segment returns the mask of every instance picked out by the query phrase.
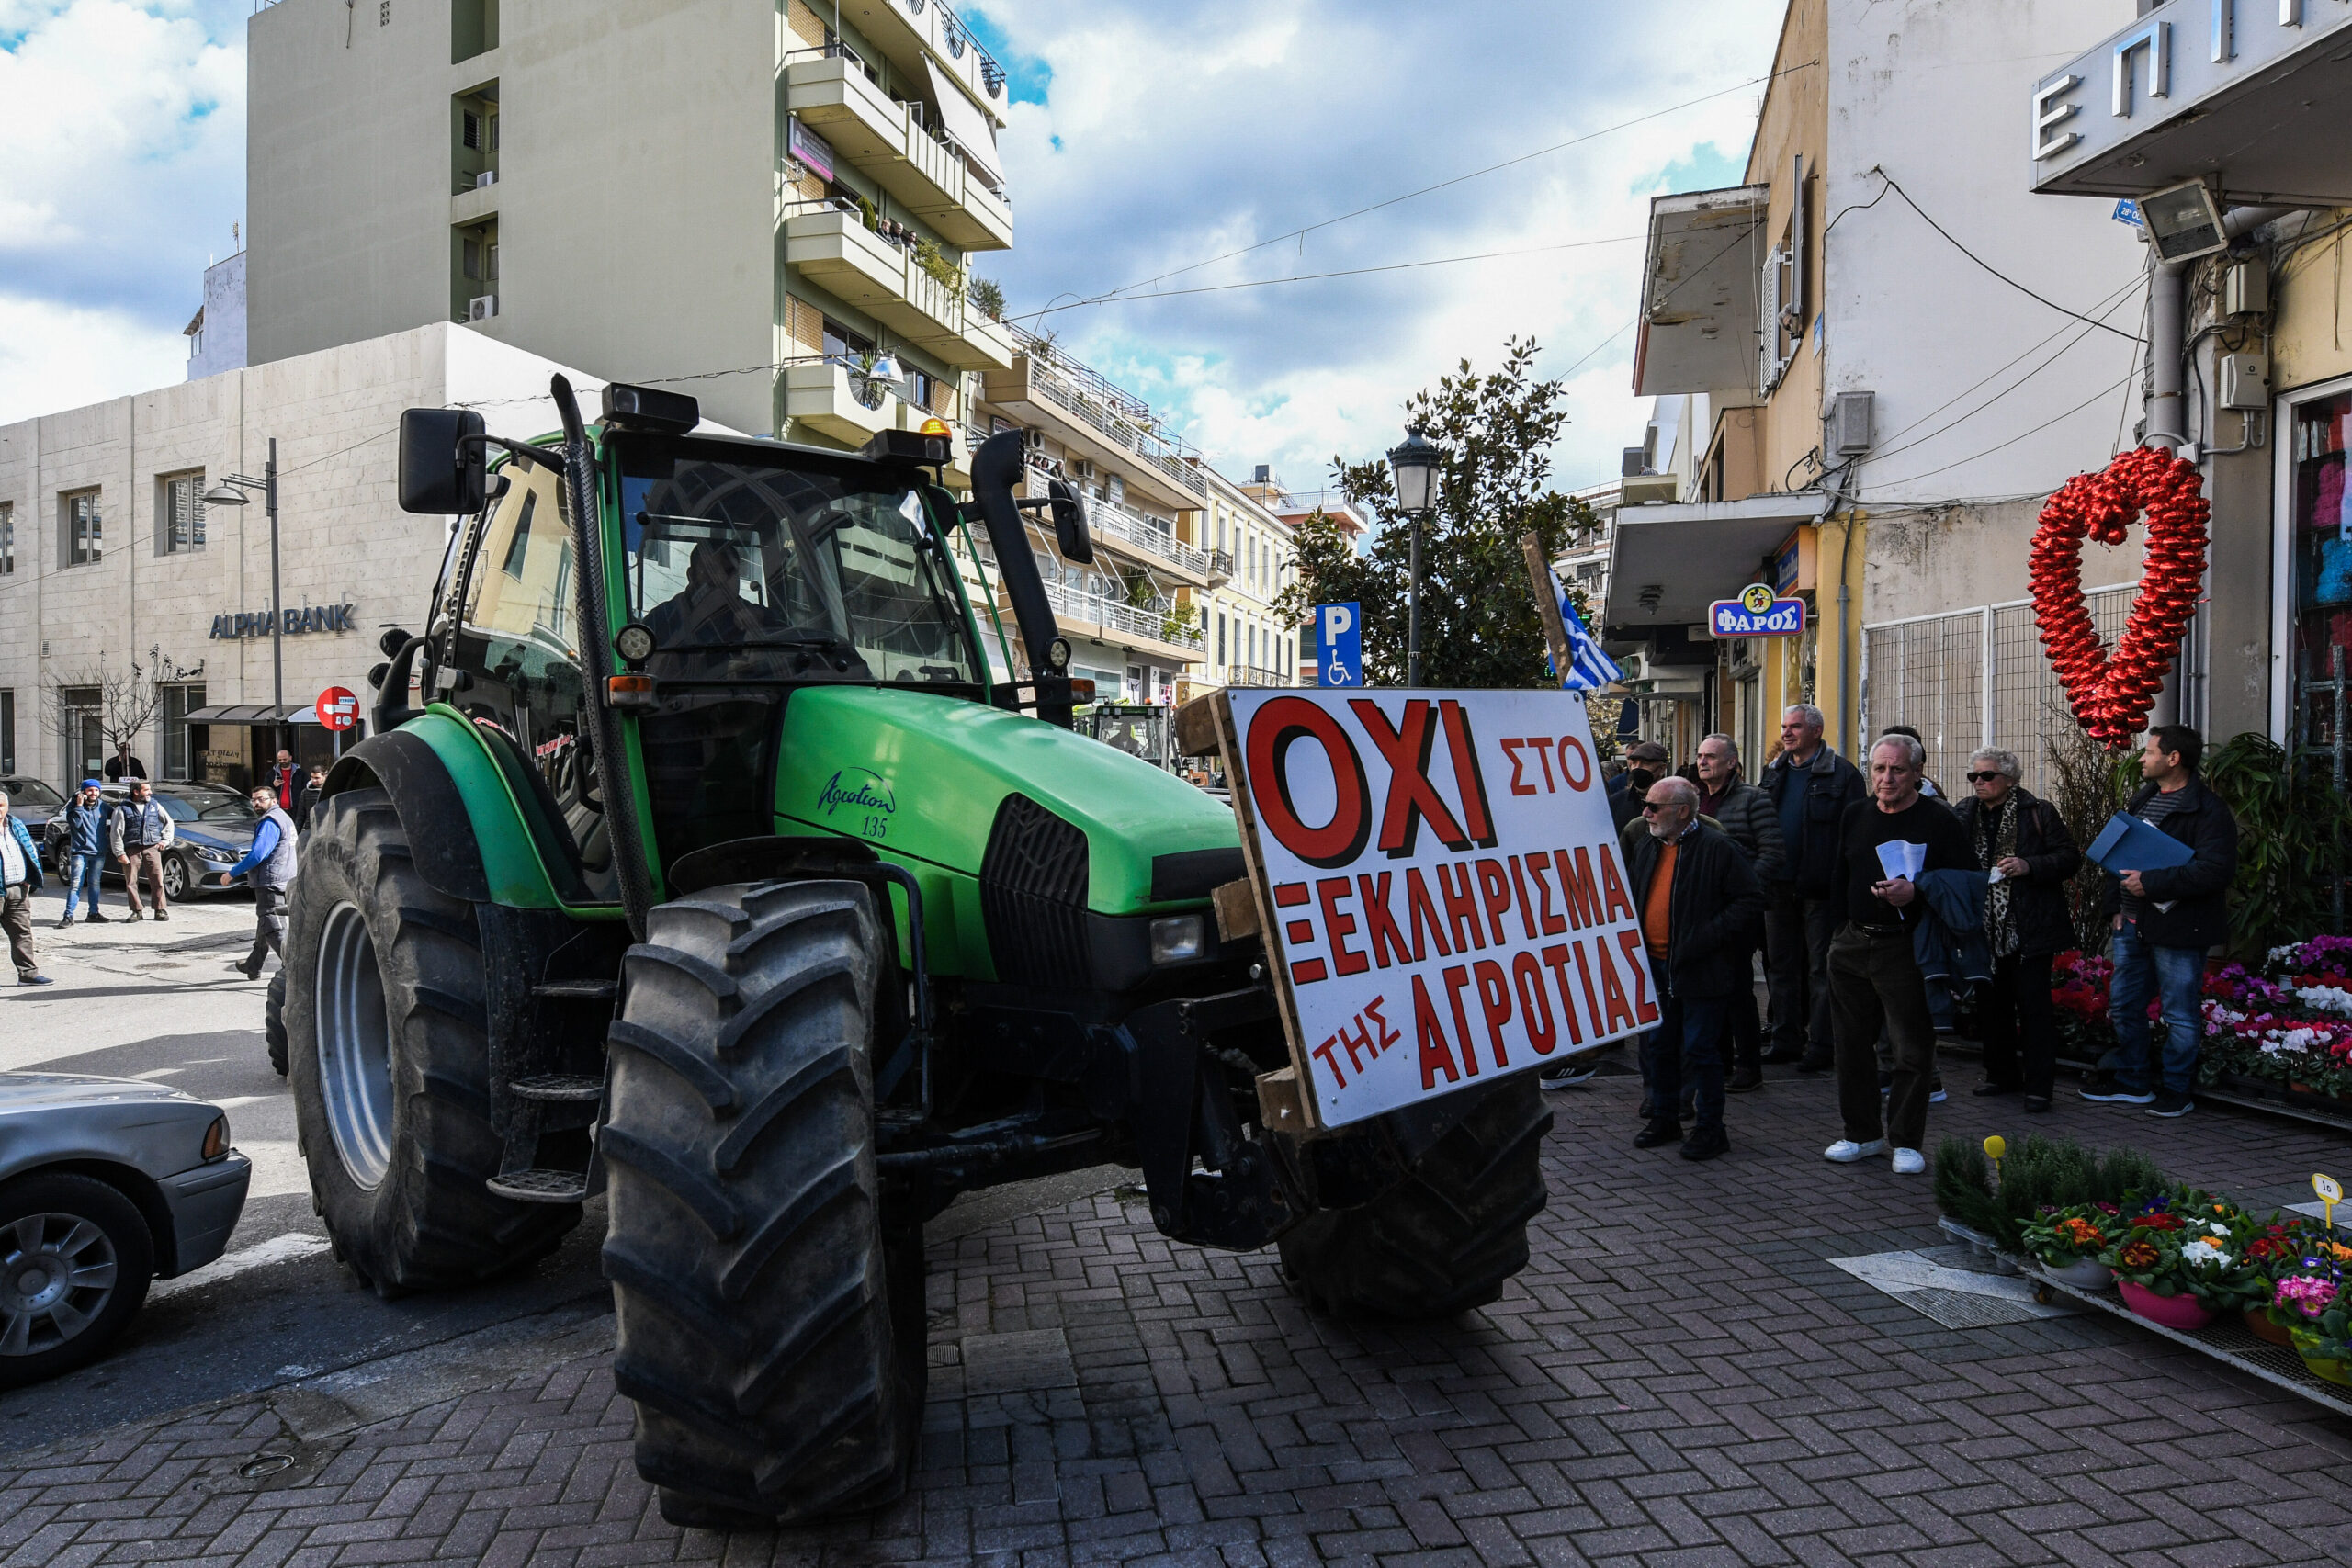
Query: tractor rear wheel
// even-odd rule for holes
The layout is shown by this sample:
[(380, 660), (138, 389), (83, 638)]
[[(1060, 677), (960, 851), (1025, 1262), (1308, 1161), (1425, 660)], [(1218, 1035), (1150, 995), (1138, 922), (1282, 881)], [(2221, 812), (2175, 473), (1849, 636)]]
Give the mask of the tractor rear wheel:
[(1286, 1276), (1313, 1307), (1344, 1314), (1417, 1320), (1444, 1319), (1489, 1303), (1528, 1262), (1527, 1223), (1546, 1205), (1546, 1190), (1540, 1167), (1541, 1142), (1552, 1121), (1532, 1071), (1495, 1087), (1411, 1168), (1402, 1182), (1369, 1204), (1312, 1214), (1278, 1243)]
[(579, 1205), (526, 1203), (492, 1195), (484, 1182), (499, 1172), (504, 1146), (491, 1120), (489, 966), (473, 905), (436, 892), (414, 869), (401, 820), (385, 791), (364, 788), (329, 797), (320, 828), (309, 836), (290, 901), (283, 1015), (298, 1131), (315, 1201), (338, 1257), (383, 1295), (481, 1281), (547, 1255), (580, 1220)]
[(903, 1489), (919, 1436), (924, 1378), (921, 1226), (895, 1214), (886, 1229), (875, 1149), (872, 1079), (874, 1003), (888, 939), (867, 888), (858, 882), (811, 881), (716, 886), (651, 910), (645, 942), (628, 951), (623, 1013), (611, 1031), (610, 1113), (599, 1143), (608, 1170), (610, 1217), (603, 1260), (615, 1288), (618, 1329), (616, 1382), (636, 1405), (635, 1456), (671, 1523), (723, 1527), (795, 1520), (887, 1502)]

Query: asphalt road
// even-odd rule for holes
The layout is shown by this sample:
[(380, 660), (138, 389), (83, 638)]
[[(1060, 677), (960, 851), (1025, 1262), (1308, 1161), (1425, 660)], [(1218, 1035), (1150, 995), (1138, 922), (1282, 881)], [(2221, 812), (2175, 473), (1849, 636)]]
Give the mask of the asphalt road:
[[(0, 1454), (259, 1392), (323, 1388), (362, 1410), (354, 1384), (400, 1382), (410, 1390), (375, 1388), (376, 1410), (419, 1408), (485, 1360), (483, 1346), (507, 1343), (503, 1359), (528, 1359), (533, 1342), (570, 1347), (610, 1315), (610, 1297), (596, 1259), (605, 1223), (602, 1199), (586, 1204), (582, 1222), (559, 1251), (524, 1272), (474, 1290), (381, 1301), (332, 1259), (296, 1147), (293, 1101), (267, 1061), (263, 1029), (267, 977), (250, 983), (232, 968), (252, 940), (252, 897), (242, 892), (175, 906), (169, 922), (125, 922), (120, 889), (107, 889), (108, 924), (57, 929), (63, 900), (54, 890), (36, 898), (36, 954), (55, 985), (32, 989), (0, 981), (0, 1070), (45, 1069), (163, 1080), (226, 1110), (236, 1146), (254, 1162), (254, 1178), (240, 1224), (221, 1261), (153, 1288), (148, 1303), (109, 1356), (80, 1372), (0, 1397)], [(1109, 1188), (1131, 1173), (1104, 1168), (971, 1195), (933, 1222), (934, 1243)]]

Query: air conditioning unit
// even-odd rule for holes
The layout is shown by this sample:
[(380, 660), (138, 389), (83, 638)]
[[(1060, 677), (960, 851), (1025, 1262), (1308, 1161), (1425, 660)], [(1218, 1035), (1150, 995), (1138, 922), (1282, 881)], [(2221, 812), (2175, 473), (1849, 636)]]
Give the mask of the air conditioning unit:
[(1023, 431), (1023, 439), (1026, 446), (1033, 450), (1042, 449), (1046, 440), (1046, 434), (1040, 428), (1033, 428)]
[(1827, 422), (1825, 445), (1830, 457), (1843, 459), (1861, 456), (1870, 452), (1873, 437), (1874, 393), (1868, 391), (1842, 391), (1836, 394)]
[(498, 298), (494, 295), (472, 297), (468, 302), (467, 318), (468, 322), (478, 322), (495, 317), (498, 313)]
[(495, 170), (488, 170), (477, 175), (474, 183), (476, 189), (490, 186), (497, 183), (499, 173)]

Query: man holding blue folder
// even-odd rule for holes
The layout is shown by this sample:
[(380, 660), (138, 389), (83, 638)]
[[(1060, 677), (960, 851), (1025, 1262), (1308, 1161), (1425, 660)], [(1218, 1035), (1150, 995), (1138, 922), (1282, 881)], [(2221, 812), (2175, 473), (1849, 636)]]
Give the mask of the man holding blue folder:
[[(2202, 1034), (2201, 984), (2207, 951), (2228, 938), (2225, 896), (2234, 875), (2238, 828), (2224, 803), (2200, 783), (2201, 737), (2193, 727), (2173, 723), (2150, 729), (2140, 759), (2144, 783), (2091, 846), (2087, 855), (2109, 872), (2105, 905), (2114, 928), (2109, 1009), (2118, 1045), (2100, 1063), (2100, 1075), (2080, 1091), (2086, 1101), (2144, 1105), (2153, 1115), (2176, 1118), (2194, 1108), (2191, 1097)], [(2159, 997), (2165, 1036), (2159, 1059), (2153, 1045), (2146, 1010), (2151, 996)]]

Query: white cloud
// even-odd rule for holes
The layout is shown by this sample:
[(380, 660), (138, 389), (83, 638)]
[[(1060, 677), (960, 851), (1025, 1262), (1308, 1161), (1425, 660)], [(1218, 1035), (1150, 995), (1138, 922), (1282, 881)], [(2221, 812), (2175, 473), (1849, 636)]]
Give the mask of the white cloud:
[(157, 331), (152, 322), (125, 310), (78, 307), (0, 292), (0, 424), (78, 407), (130, 392), (175, 383), (185, 377), (187, 341), (175, 331)]
[[(1179, 7), (1141, 0), (988, 0), (985, 9), (1016, 54), (1038, 58), (1053, 73), (1046, 103), (1015, 105), (1004, 142), (1017, 224), (1015, 251), (977, 262), (1006, 285), (1012, 313), (1136, 282), (1758, 77), (1770, 70), (1779, 9), (1736, 0), (1688, 0), (1668, 23), (1649, 7), (1414, 6), (1377, 0), (1211, 0)], [(1323, 484), (1331, 455), (1370, 456), (1397, 438), (1402, 400), (1467, 356), (1491, 366), (1506, 335), (1534, 335), (1546, 348), (1538, 368), (1558, 375), (1632, 321), (1643, 247), (1628, 243), (1264, 288), (1201, 292), (1058, 311), (1042, 321), (1079, 355), (1160, 404), (1229, 472), (1269, 460), (1294, 488)], [(1739, 177), (1761, 88), (1749, 88), (1148, 286), (1171, 290), (1642, 234), (1652, 193)], [(1569, 399), (1574, 423), (1555, 455), (1559, 483), (1587, 484), (1639, 434), (1644, 411), (1629, 391), (1630, 332), (1574, 370)]]

